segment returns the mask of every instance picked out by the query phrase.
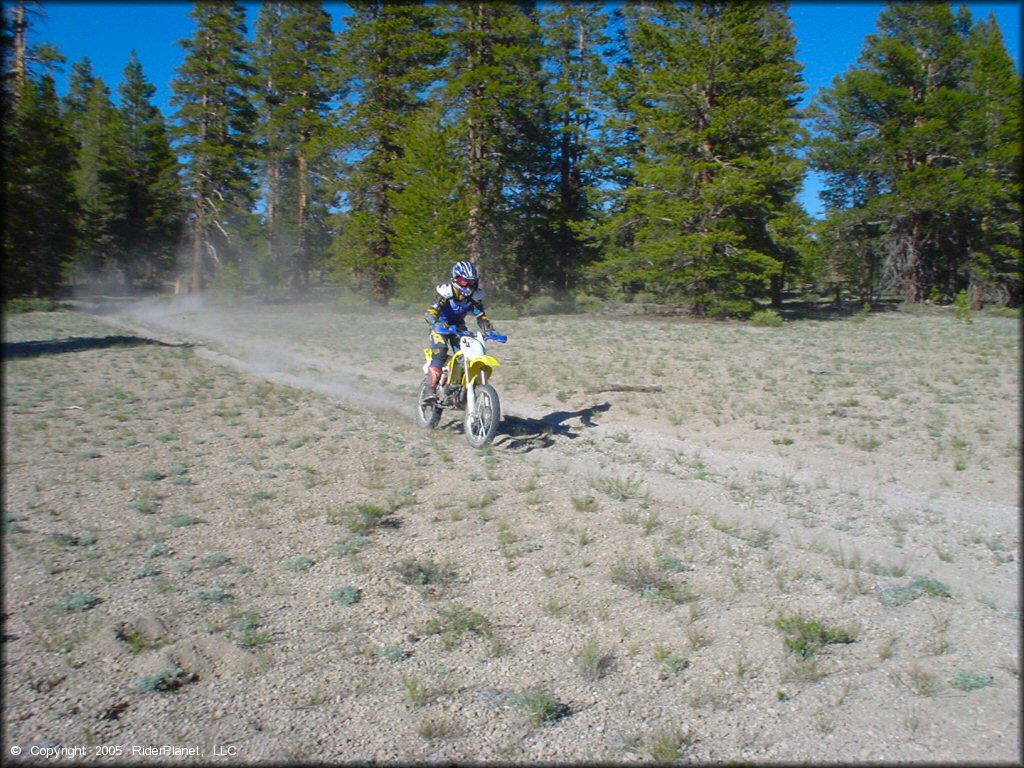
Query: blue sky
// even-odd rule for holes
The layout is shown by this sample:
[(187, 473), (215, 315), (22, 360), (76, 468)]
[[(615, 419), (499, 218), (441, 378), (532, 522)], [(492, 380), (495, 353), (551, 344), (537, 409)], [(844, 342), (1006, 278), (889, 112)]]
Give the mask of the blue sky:
[[(54, 43), (68, 60), (58, 78), (58, 90), (63, 95), (72, 63), (88, 56), (95, 74), (103, 79), (115, 94), (132, 49), (136, 50), (147, 78), (156, 88), (155, 104), (170, 117), (171, 81), (184, 56), (179, 41), (192, 36), (191, 2), (69, 2), (53, 0), (43, 3), (44, 17), (35, 20), (31, 41)], [(798, 43), (798, 58), (804, 66), (804, 105), (819, 90), (856, 63), (866, 35), (873, 33), (883, 3), (870, 2), (828, 3), (796, 1), (789, 7)], [(966, 3), (976, 21), (994, 12), (1010, 54), (1020, 69), (1021, 3), (1015, 2)], [(821, 208), (817, 195), (820, 185), (816, 175), (809, 175), (801, 200), (810, 213), (817, 215)], [(346, 10), (344, 2), (324, 2), (339, 30)], [(246, 1), (250, 31), (255, 21), (260, 3)]]

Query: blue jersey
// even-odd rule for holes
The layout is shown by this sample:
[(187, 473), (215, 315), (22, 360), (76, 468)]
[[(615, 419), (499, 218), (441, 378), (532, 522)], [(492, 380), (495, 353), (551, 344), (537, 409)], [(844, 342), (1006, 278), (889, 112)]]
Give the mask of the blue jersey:
[(465, 326), (465, 317), (471, 313), (477, 318), (479, 326), (486, 328), (491, 325), (486, 315), (482, 303), (484, 292), (478, 288), (469, 297), (462, 299), (455, 295), (450, 284), (437, 285), (436, 292), (436, 299), (427, 311), (426, 318), (431, 323), (442, 322), (448, 325), (459, 327)]

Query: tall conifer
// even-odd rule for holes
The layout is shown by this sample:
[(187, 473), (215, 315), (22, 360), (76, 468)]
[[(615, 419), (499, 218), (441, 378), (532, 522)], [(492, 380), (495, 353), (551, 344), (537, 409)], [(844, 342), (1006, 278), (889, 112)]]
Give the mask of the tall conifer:
[(69, 161), (74, 155), (73, 144), (61, 114), (53, 78), (48, 74), (37, 80), (28, 75), (14, 95), (14, 111), (3, 120), (5, 152), (4, 163), (3, 206), (5, 219), (3, 229), (4, 289), (7, 295), (55, 296), (62, 284), (65, 270), (72, 258), (75, 238), (75, 196)]
[(399, 264), (394, 241), (395, 198), (401, 186), (397, 168), (403, 157), (402, 135), (411, 119), (424, 102), (425, 91), (438, 74), (434, 70), (445, 50), (438, 32), (438, 10), (421, 2), (401, 3), (378, 2), (356, 4), (339, 41), (346, 73), (357, 99), (343, 127), (344, 143), (354, 158), (343, 188), (346, 210), (342, 218), (342, 231), (335, 245), (341, 263), (367, 282), (375, 302), (386, 303), (393, 293)]
[(972, 31), (971, 14), (965, 6), (955, 12), (945, 3), (892, 3), (878, 16), (877, 33), (867, 37), (858, 64), (818, 95), (812, 107), (818, 134), (813, 142), (812, 163), (825, 174), (828, 221), (842, 229), (835, 238), (849, 240), (855, 231), (868, 235), (875, 246), (867, 253), (880, 264), (876, 280), (882, 289), (896, 289), (908, 303), (919, 302), (936, 295), (950, 298), (967, 285), (1002, 287), (1004, 300), (1019, 296), (1019, 209), (1020, 173), (1019, 116), (1020, 83), (999, 37), (987, 23)]
[(266, 2), (257, 18), (254, 60), (257, 75), (260, 122), (257, 132), (269, 251), (262, 265), (263, 280), (274, 284), (286, 268), (291, 271), (294, 286), (301, 291), (307, 290), (314, 245), (323, 246), (327, 206), (331, 198), (333, 177), (330, 114), (331, 106), (340, 89), (330, 18), (319, 2)]
[(107, 278), (113, 255), (112, 225), (119, 214), (117, 201), (113, 200), (109, 182), (119, 166), (120, 158), (116, 156), (112, 139), (118, 128), (116, 108), (112, 102), (109, 88), (101, 78), (93, 78), (87, 91), (82, 94), (83, 101), (81, 114), (71, 113), (77, 148), (75, 169), (73, 175), (79, 214), (77, 218), (76, 279)]
[(561, 0), (550, 7), (543, 16), (547, 58), (552, 76), (547, 92), (550, 100), (555, 144), (553, 150), (557, 171), (557, 213), (551, 258), (546, 260), (549, 268), (548, 278), (558, 291), (564, 292), (571, 288), (579, 277), (581, 268), (590, 255), (579, 230), (593, 214), (586, 190), (597, 182), (594, 164), (598, 156), (596, 143), (601, 111), (606, 106), (602, 91), (608, 72), (601, 50), (609, 41), (605, 33), (608, 19), (601, 5)]
[(661, 299), (685, 299), (698, 313), (749, 312), (752, 299), (769, 294), (771, 276), (780, 274), (790, 250), (780, 239), (783, 228), (772, 226), (794, 201), (802, 176), (802, 164), (796, 159), (797, 116), (794, 108), (802, 88), (791, 25), (781, 4), (727, 3), (694, 4), (648, 3), (627, 7), (628, 59), (619, 77), (622, 133), (631, 167), (609, 217), (595, 229), (605, 245), (605, 258), (593, 273), (623, 291), (645, 291)]
[(162, 113), (152, 102), (156, 89), (146, 78), (137, 54), (132, 51), (118, 90), (119, 100), (117, 131), (111, 140), (114, 149), (111, 155), (116, 162), (107, 165), (108, 181), (113, 196), (118, 201), (120, 212), (112, 227), (115, 254), (128, 288), (132, 288), (138, 278), (153, 285), (173, 269), (183, 222), (183, 204), (178, 173), (179, 163), (171, 147), (168, 132)]
[(191, 204), (192, 245), (189, 272), (189, 291), (202, 290), (206, 272), (222, 262), (241, 234), (253, 204), (253, 129), (255, 114), (252, 102), (253, 72), (248, 56), (244, 7), (238, 3), (200, 0), (191, 13), (197, 27), (192, 38), (181, 42), (187, 54), (172, 85), (174, 92), (172, 103), (177, 106), (175, 134), (179, 141), (178, 148), (185, 157), (185, 185)]
[(519, 295), (530, 292), (530, 259), (541, 253), (549, 253), (550, 239), (544, 243), (540, 232), (549, 224), (557, 180), (553, 168), (551, 125), (543, 95), (547, 76), (543, 68), (539, 24), (534, 3), (472, 1), (448, 6), (447, 34), (452, 45), (445, 74), (445, 97), (450, 112), (463, 137), (466, 186), (467, 259), (484, 265), (489, 285), (500, 284)]

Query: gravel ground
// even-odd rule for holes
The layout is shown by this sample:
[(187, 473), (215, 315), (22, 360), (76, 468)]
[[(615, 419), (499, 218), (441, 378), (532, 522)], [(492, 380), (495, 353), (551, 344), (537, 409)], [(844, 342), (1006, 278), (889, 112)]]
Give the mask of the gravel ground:
[(939, 311), (788, 323), (779, 328), (623, 316), (494, 318), (510, 342), (493, 350), (504, 421), (492, 447), (473, 451), (448, 413), (431, 433), (417, 429), (411, 417), (426, 335), (416, 310), (357, 312), (332, 304), (251, 306), (162, 301), (106, 312), (23, 313), (4, 317), (4, 758), (16, 762), (493, 762), (1020, 762), (1019, 325), (1012, 319), (976, 315), (968, 326)]

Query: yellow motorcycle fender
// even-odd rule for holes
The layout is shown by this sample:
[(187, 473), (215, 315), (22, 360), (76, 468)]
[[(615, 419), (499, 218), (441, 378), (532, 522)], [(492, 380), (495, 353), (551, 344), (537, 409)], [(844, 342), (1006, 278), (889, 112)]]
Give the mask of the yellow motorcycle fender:
[(499, 360), (489, 355), (485, 355), (475, 359), (470, 364), (469, 376), (471, 381), (475, 381), (481, 369), (484, 369), (489, 376), (492, 368), (500, 366)]

